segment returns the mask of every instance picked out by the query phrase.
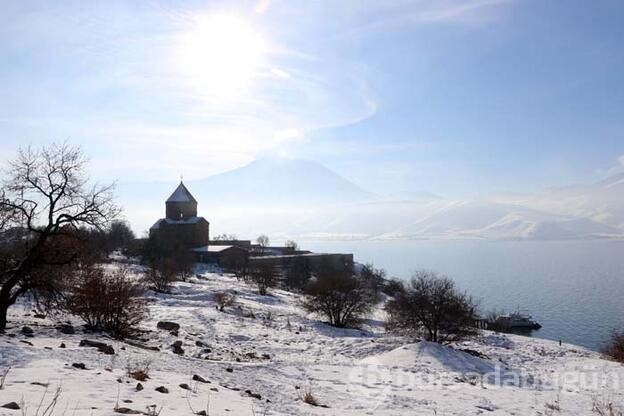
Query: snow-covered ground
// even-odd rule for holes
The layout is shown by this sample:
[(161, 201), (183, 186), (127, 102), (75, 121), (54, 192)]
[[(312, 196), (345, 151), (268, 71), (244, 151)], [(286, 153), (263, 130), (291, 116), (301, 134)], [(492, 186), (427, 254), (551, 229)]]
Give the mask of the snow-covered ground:
[[(480, 338), (448, 347), (384, 333), (383, 312), (379, 309), (360, 330), (342, 330), (330, 327), (301, 311), (299, 295), (275, 289), (269, 296), (258, 296), (255, 288), (228, 276), (205, 272), (185, 282), (176, 283), (172, 295), (150, 293), (150, 318), (143, 323), (144, 339), (133, 345), (83, 331), (79, 321), (67, 316), (38, 318), (24, 308), (14, 307), (10, 315), (10, 329), (0, 337), (0, 374), (10, 366), (4, 387), (0, 392), (0, 406), (15, 401), (22, 410), (0, 409), (0, 415), (112, 415), (121, 412), (160, 410), (160, 416), (187, 415), (204, 410), (209, 415), (464, 415), (481, 414), (504, 415), (591, 415), (594, 404), (624, 404), (624, 387), (617, 382), (624, 379), (624, 366), (602, 359), (598, 354), (576, 346), (529, 338), (485, 332)], [(141, 382), (143, 389), (137, 390), (137, 381), (127, 376), (127, 366), (140, 367), (142, 363), (150, 363), (149, 379)], [(222, 290), (236, 295), (236, 303), (221, 313), (215, 307), (214, 294)], [(115, 355), (107, 355), (94, 348), (78, 346), (82, 339), (101, 341), (113, 346)], [(156, 328), (157, 321), (172, 321), (181, 325), (177, 334)], [(75, 334), (62, 334), (56, 325), (69, 319), (76, 329)], [(171, 346), (176, 341), (182, 341), (183, 355), (175, 354)], [(301, 400), (309, 391), (319, 405), (314, 406)], [(58, 399), (52, 413), (43, 412), (53, 401), (59, 387)], [(21, 330), (26, 325), (33, 329), (33, 336), (26, 336)], [(168, 394), (155, 391), (160, 385), (168, 389)], [(74, 368), (73, 363), (84, 363), (85, 369)], [(190, 390), (180, 387), (185, 382)]]

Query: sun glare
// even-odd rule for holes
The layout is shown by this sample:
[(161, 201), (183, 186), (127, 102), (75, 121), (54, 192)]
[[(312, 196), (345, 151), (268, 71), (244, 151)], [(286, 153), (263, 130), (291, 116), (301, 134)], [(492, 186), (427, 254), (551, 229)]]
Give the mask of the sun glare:
[(264, 52), (264, 46), (261, 36), (244, 20), (234, 16), (204, 16), (196, 19), (195, 28), (183, 36), (179, 63), (183, 71), (197, 87), (207, 94), (225, 97), (238, 94), (248, 89), (252, 80), (261, 66)]

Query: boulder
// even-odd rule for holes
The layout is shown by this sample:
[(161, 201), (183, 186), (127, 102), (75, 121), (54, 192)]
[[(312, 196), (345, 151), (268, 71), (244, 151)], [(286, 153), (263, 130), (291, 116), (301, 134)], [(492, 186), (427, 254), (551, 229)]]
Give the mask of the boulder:
[(210, 381), (205, 379), (202, 377), (196, 374), (195, 373), (192, 377), (192, 378), (193, 381), (197, 381), (203, 383), (210, 383)]
[(56, 329), (60, 332), (64, 334), (74, 334), (75, 332), (74, 328), (72, 325), (68, 324), (61, 324), (56, 326)]
[(180, 329), (180, 325), (178, 323), (167, 321), (159, 321), (157, 324), (157, 328), (163, 330), (176, 332)]
[(86, 367), (84, 363), (74, 363), (73, 362), (72, 367), (83, 370), (86, 370)]
[(178, 340), (172, 344), (173, 351), (174, 353), (179, 355), (183, 355), (185, 351), (184, 350), (182, 347), (182, 341)]
[(160, 386), (158, 387), (154, 390), (163, 394), (168, 394), (169, 392), (169, 391), (166, 387), (162, 386)]
[(30, 337), (34, 336), (34, 332), (33, 329), (27, 326), (23, 326), (21, 332), (25, 335)]
[(116, 353), (115, 352), (112, 346), (101, 342), (89, 340), (84, 340), (80, 341), (79, 347), (93, 347), (98, 349), (98, 351), (108, 355), (112, 355)]
[(14, 410), (19, 410), (20, 408), (20, 406), (15, 402), (10, 402), (0, 406), (3, 408)]

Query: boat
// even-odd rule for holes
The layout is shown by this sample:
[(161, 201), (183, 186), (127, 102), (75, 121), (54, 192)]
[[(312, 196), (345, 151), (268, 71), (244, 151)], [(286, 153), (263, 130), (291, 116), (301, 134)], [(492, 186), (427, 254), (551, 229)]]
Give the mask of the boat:
[(501, 328), (508, 330), (536, 330), (541, 328), (542, 326), (531, 317), (528, 313), (518, 310), (512, 313), (503, 315), (499, 315), (496, 319), (495, 324)]

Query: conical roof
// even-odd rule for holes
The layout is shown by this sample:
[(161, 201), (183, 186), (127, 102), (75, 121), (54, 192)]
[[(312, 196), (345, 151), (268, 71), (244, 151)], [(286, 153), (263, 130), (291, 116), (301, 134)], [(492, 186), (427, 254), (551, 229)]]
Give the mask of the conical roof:
[(178, 202), (182, 203), (185, 202), (189, 202), (198, 203), (195, 199), (185, 186), (181, 180), (179, 185), (176, 189), (166, 201), (167, 203), (174, 202), (172, 203)]

